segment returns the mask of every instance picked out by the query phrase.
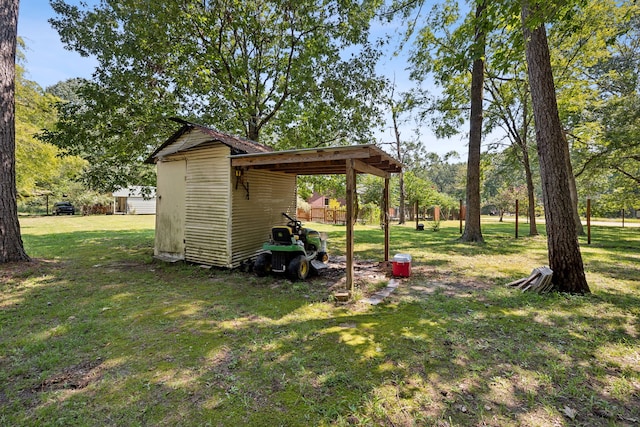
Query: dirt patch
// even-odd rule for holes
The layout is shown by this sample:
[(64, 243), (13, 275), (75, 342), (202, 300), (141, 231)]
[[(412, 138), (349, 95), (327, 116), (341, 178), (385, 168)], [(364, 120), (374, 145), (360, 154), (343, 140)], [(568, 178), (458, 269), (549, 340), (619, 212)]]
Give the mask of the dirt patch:
[[(420, 266), (412, 265), (411, 270), (411, 276), (407, 278), (399, 278), (401, 283), (397, 290), (396, 296), (415, 297), (425, 296), (436, 293), (443, 293), (449, 296), (465, 297), (478, 291), (490, 289), (492, 285), (473, 278), (463, 277), (450, 271), (429, 266)], [(389, 281), (392, 277), (392, 264), (388, 262), (380, 262), (365, 260), (355, 260), (354, 265), (354, 279), (357, 287), (366, 283), (376, 283), (384, 281)], [(344, 289), (346, 282), (346, 256), (332, 258), (328, 263), (329, 268), (321, 272), (320, 277), (327, 281), (327, 285), (333, 290)]]
[(25, 262), (11, 262), (2, 265), (2, 269), (0, 269), (0, 284), (8, 283), (15, 279), (30, 277), (36, 274), (42, 274), (42, 272), (52, 268), (60, 267), (61, 262), (54, 260), (49, 260), (32, 258), (31, 261)]
[[(346, 274), (346, 256), (334, 256), (336, 257), (331, 257), (327, 263), (328, 269), (322, 271), (322, 277), (334, 277)], [(368, 260), (354, 260), (354, 270), (362, 272), (374, 272), (378, 273), (385, 270), (386, 272), (384, 262), (379, 262)], [(391, 271), (389, 268), (388, 272), (390, 275)]]
[(61, 390), (66, 389), (77, 390), (86, 388), (89, 385), (101, 379), (103, 374), (102, 360), (96, 360), (94, 361), (87, 361), (67, 368), (62, 372), (56, 374), (46, 379), (32, 390), (36, 392)]
[[(356, 287), (368, 283), (374, 283), (388, 280), (391, 276), (391, 269), (389, 263), (366, 260), (356, 260), (354, 263), (354, 279)], [(325, 281), (331, 291), (345, 289), (346, 285), (346, 257), (342, 256), (333, 257), (327, 262), (328, 268), (320, 272), (320, 278)]]

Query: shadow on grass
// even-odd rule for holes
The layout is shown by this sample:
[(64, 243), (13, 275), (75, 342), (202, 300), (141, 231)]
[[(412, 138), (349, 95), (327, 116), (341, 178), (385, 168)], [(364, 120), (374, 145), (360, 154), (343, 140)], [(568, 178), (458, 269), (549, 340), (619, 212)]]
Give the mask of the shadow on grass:
[[(487, 256), (490, 244), (458, 249), (450, 232), (420, 246), (429, 236), (412, 231), (392, 230), (412, 244), (406, 247), (439, 255), (417, 266), (421, 273), (403, 281), (400, 289), (383, 305), (373, 307), (360, 304), (337, 306), (327, 301), (327, 290), (314, 282), (293, 283), (279, 278), (257, 278), (250, 274), (150, 263), (151, 232), (81, 232), (55, 236), (70, 247), (59, 255), (49, 237), (25, 236), (32, 253), (60, 258), (60, 262), (42, 262), (20, 267), (20, 273), (1, 275), (0, 334), (4, 352), (0, 356), (0, 420), (2, 424), (125, 425), (439, 425), (553, 425), (631, 425), (640, 418), (640, 376), (638, 372), (638, 293), (609, 290), (585, 297), (522, 294), (501, 286), (471, 286), (473, 279), (443, 272), (448, 255)], [(521, 241), (500, 254), (516, 254), (532, 242)], [(380, 254), (380, 248), (357, 251), (362, 258)], [(597, 268), (603, 274), (613, 269), (605, 263)], [(356, 243), (369, 244), (357, 231)]]
[[(94, 303), (78, 298), (79, 303), (63, 309), (59, 295), (73, 291), (68, 285), (49, 283), (47, 290), (27, 297), (35, 305), (44, 298), (55, 302), (40, 312), (40, 320), (30, 319), (22, 337), (5, 340), (14, 359), (5, 364), (10, 372), (23, 372), (4, 381), (2, 403), (7, 411), (26, 418), (11, 419), (38, 423), (53, 419), (68, 423), (76, 419), (94, 420), (95, 425), (148, 424), (179, 424), (310, 425), (329, 423), (398, 425), (416, 423), (435, 425), (442, 419), (465, 425), (491, 420), (496, 425), (529, 425), (562, 422), (564, 405), (577, 410), (576, 424), (605, 425), (619, 417), (638, 417), (638, 395), (631, 390), (611, 394), (609, 377), (637, 376), (636, 368), (605, 357), (608, 347), (637, 344), (637, 336), (623, 328), (629, 320), (609, 312), (597, 299), (555, 295), (547, 298), (492, 291), (452, 294), (435, 293), (411, 299), (399, 298), (387, 306), (353, 309), (320, 303), (290, 305), (286, 310), (269, 307), (291, 304), (287, 297), (298, 302), (306, 300), (290, 283), (279, 286), (243, 283), (245, 275), (201, 275), (179, 268), (170, 268), (120, 287), (91, 285), (76, 281), (71, 287), (88, 287), (80, 295), (93, 294)], [(99, 375), (82, 387), (72, 388), (79, 382), (43, 387), (71, 366), (82, 366), (85, 360), (99, 360)], [(593, 315), (578, 315), (574, 312), (595, 307), (600, 311)], [(273, 310), (284, 315), (272, 318)]]

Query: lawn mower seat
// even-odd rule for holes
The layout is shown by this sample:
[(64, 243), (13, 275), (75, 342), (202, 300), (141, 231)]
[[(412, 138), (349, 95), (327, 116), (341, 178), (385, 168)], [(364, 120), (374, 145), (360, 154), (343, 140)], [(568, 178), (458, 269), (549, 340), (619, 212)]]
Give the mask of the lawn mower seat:
[(293, 235), (290, 227), (286, 226), (281, 226), (277, 227), (272, 227), (272, 237), (275, 242), (285, 244), (292, 244), (292, 239)]

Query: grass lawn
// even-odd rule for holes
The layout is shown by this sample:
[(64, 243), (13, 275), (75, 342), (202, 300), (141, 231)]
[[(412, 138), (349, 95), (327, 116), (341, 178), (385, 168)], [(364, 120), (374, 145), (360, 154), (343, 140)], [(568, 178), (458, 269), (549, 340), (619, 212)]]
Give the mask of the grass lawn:
[[(640, 228), (592, 227), (592, 245), (581, 239), (586, 271), (592, 294), (585, 296), (528, 294), (503, 286), (547, 263), (545, 237), (513, 237), (513, 223), (486, 222), (482, 227), (486, 245), (458, 244), (458, 222), (442, 222), (440, 231), (414, 231), (412, 226), (391, 227), (391, 252), (412, 254), (412, 273), (384, 303), (372, 307), (359, 299), (344, 305), (333, 302), (330, 289), (336, 282), (336, 273), (294, 283), (279, 277), (258, 278), (248, 273), (152, 262), (154, 216), (23, 217), (22, 236), (33, 263), (0, 265), (0, 426), (60, 425), (65, 426), (350, 426), (632, 426), (640, 423)], [(358, 259), (381, 261), (383, 236), (376, 227), (358, 226), (355, 236)], [(345, 227), (317, 225), (330, 236), (330, 256), (344, 255)], [(358, 299), (366, 296), (385, 282), (373, 283), (357, 269)], [(527, 225), (521, 223), (520, 236), (526, 236)]]

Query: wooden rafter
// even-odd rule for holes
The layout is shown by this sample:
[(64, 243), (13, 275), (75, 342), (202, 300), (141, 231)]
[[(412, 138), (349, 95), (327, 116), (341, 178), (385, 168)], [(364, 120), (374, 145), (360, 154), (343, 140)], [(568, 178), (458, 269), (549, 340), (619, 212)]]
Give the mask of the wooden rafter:
[(345, 161), (349, 159), (359, 160), (356, 166), (357, 171), (363, 173), (372, 173), (379, 176), (385, 176), (392, 173), (399, 173), (402, 169), (402, 165), (396, 160), (375, 145), (359, 145), (347, 147), (335, 147), (319, 149), (309, 149), (263, 153), (244, 154), (231, 156), (232, 166), (245, 168), (266, 169), (288, 173), (294, 173), (298, 175), (335, 174), (346, 174), (346, 169)]

